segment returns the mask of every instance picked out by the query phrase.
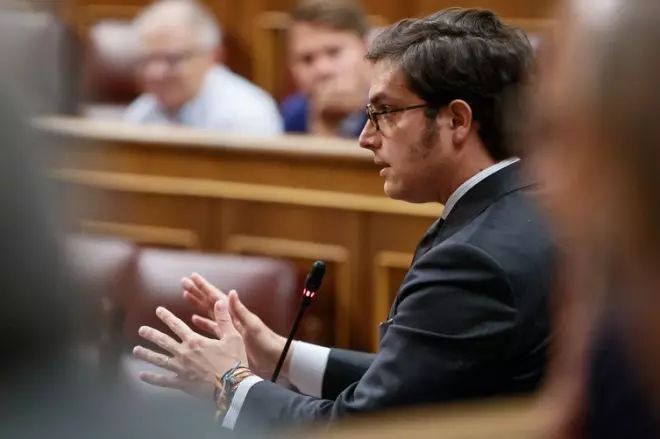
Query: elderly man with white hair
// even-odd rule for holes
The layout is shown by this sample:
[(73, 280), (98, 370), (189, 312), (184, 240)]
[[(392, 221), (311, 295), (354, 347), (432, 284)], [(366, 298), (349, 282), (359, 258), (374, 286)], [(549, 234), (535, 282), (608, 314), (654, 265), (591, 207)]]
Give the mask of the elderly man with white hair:
[(271, 135), (282, 133), (282, 123), (278, 108), (272, 97), (263, 90), (229, 70), (226, 66), (217, 63), (216, 56), (222, 37), (220, 28), (210, 12), (203, 6), (191, 0), (159, 0), (143, 11), (134, 21), (133, 28), (138, 50), (138, 77), (144, 93), (129, 106), (124, 116), (124, 120), (135, 123), (154, 124), (177, 124), (232, 133)]

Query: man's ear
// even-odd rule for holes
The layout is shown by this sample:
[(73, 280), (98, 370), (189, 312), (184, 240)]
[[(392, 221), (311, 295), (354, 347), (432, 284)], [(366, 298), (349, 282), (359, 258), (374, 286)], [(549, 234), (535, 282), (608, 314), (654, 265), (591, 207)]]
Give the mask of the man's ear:
[(454, 143), (459, 145), (463, 144), (466, 140), (472, 127), (473, 119), (472, 110), (469, 104), (462, 100), (453, 100), (447, 107), (451, 121), (450, 127), (453, 132), (453, 139)]

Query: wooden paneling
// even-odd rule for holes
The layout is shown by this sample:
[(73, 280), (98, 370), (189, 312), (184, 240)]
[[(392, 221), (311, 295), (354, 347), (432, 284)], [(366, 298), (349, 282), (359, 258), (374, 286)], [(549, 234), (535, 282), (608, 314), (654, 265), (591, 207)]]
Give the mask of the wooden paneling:
[(306, 320), (304, 334), (309, 341), (367, 350), (376, 349), (378, 323), (385, 318), (418, 241), (441, 211), (442, 206), (435, 204), (410, 204), (389, 199), (382, 194), (382, 182), (370, 153), (360, 149), (354, 140), (339, 140), (294, 136), (275, 138), (253, 138), (221, 135), (182, 128), (156, 128), (74, 119), (46, 119), (36, 124), (52, 138), (56, 154), (49, 153), (49, 175), (65, 189), (61, 204), (66, 207), (73, 228), (89, 233), (122, 236), (144, 244), (242, 254), (253, 254), (284, 258), (295, 262), (303, 277), (315, 259), (324, 259), (329, 267), (323, 287)]
[(560, 436), (551, 432), (556, 424), (556, 409), (554, 405), (544, 403), (535, 395), (507, 399), (497, 398), (432, 406), (426, 405), (420, 408), (402, 409), (349, 420), (332, 428), (292, 437), (314, 439), (496, 439), (528, 439)]

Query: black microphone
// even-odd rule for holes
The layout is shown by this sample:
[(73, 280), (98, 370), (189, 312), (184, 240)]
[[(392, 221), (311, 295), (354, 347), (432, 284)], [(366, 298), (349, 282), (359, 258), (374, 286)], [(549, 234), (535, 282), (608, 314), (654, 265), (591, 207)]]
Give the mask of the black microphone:
[(271, 379), (272, 382), (276, 382), (289, 350), (291, 344), (296, 333), (304, 312), (311, 303), (321, 285), (325, 272), (325, 263), (319, 260), (315, 262), (306, 279), (301, 305), (296, 318), (287, 339)]

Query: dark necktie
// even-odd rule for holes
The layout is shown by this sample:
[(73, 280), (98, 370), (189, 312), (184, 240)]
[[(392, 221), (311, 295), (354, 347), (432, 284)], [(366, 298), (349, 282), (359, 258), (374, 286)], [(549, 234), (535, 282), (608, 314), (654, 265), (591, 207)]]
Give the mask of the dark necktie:
[(418, 245), (413, 258), (413, 262), (423, 255), (431, 249), (435, 240), (445, 221), (443, 218), (439, 218), (436, 222), (433, 223)]

